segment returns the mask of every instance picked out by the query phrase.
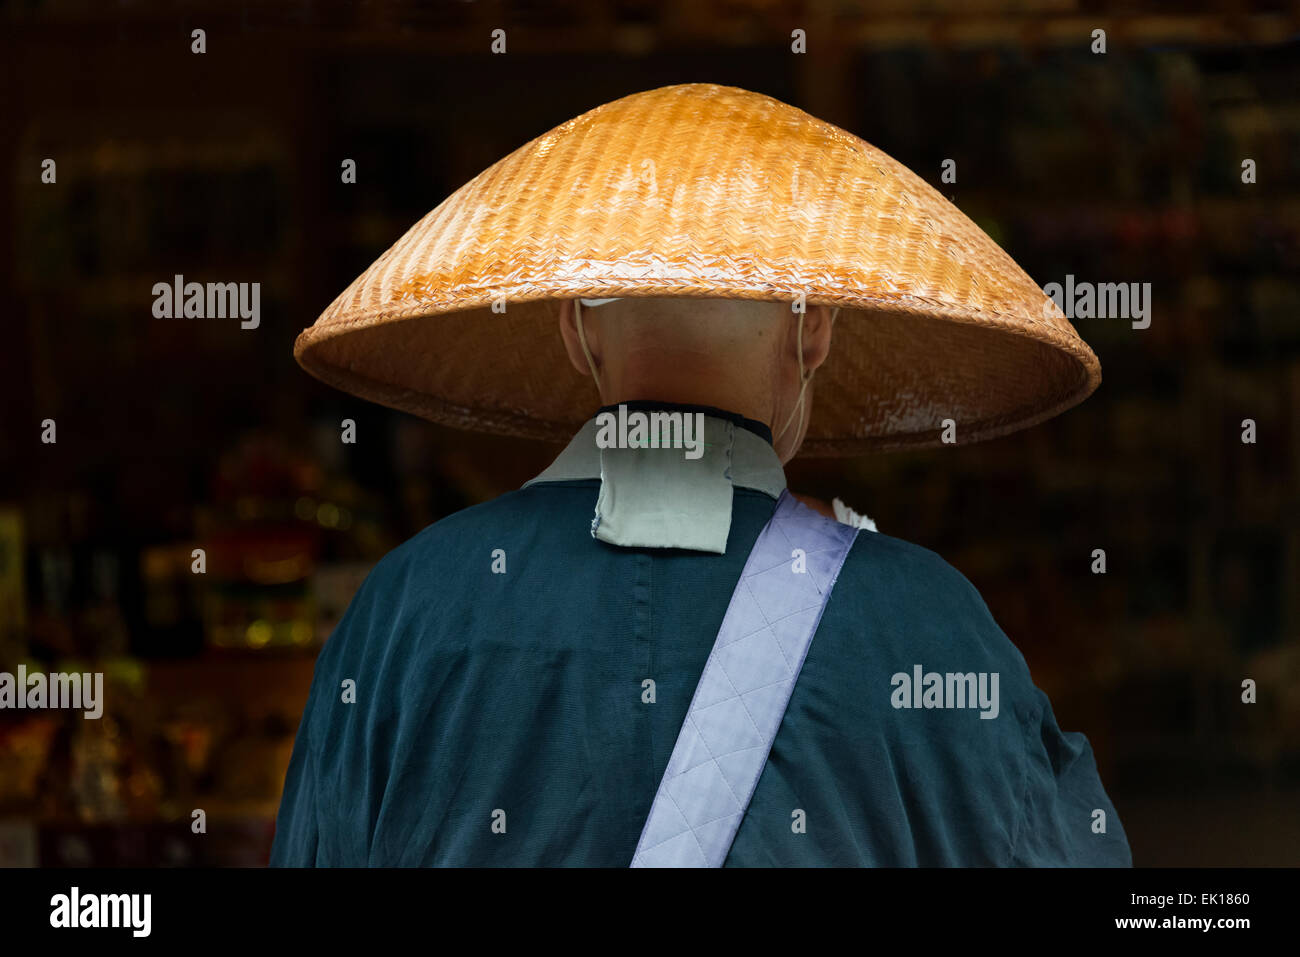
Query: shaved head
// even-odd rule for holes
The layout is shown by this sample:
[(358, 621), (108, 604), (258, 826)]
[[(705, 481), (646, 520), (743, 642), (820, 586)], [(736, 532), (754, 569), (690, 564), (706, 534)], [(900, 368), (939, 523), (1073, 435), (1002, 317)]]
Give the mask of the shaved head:
[[(729, 299), (661, 298), (625, 298), (596, 307), (580, 307), (581, 336), (573, 299), (564, 302), (560, 319), (561, 332), (571, 362), (582, 375), (597, 375), (602, 405), (643, 399), (713, 406), (764, 422), (773, 430), (777, 454), (784, 463), (798, 451), (811, 412), (812, 388), (810, 383), (800, 404), (801, 373), (811, 374), (823, 362), (830, 348), (831, 316), (829, 308), (809, 305), (800, 330), (800, 317), (788, 303)], [(590, 365), (582, 344), (584, 339), (590, 356)]]

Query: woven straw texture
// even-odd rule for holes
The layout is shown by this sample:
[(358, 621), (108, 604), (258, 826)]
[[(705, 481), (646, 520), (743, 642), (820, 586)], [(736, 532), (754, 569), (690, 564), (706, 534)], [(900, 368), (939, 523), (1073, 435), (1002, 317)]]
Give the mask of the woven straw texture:
[(839, 305), (830, 355), (815, 377), (815, 404), (801, 455), (837, 455), (939, 445), (943, 419), (954, 419), (959, 444), (995, 437), (1039, 422), (1081, 401), (1100, 384), (1100, 364), (1061, 312), (1000, 247), (923, 180), (867, 142), (786, 104), (742, 89), (689, 83), (638, 93), (596, 108), (527, 143), (467, 183), (417, 223), (342, 293), (296, 341), (295, 357), (310, 374), (356, 395), (451, 426), (565, 442), (601, 404), (592, 381), (570, 367), (558, 329), (558, 303), (565, 298), (654, 296), (735, 298)]

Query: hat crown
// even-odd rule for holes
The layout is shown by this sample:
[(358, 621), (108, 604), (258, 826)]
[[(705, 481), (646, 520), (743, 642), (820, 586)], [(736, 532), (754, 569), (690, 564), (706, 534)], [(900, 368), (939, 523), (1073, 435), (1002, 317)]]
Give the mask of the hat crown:
[[(454, 290), (460, 262), (481, 252), (488, 237), (499, 254), (528, 253), (536, 274), (518, 278), (531, 283), (635, 280), (646, 276), (693, 281), (744, 257), (756, 283), (784, 299), (819, 292), (791, 267), (813, 261), (840, 283), (875, 290), (882, 296), (958, 304), (996, 313), (1015, 312), (1027, 296), (1043, 298), (1037, 286), (988, 236), (917, 175), (862, 139), (780, 101), (739, 88), (709, 84), (681, 84), (629, 95), (571, 119), (507, 156), (461, 188), (425, 218), (429, 268), (390, 290), (396, 300)], [(500, 190), (501, 182), (517, 182), (524, 167), (540, 201), (522, 204)], [(339, 305), (359, 306), (367, 290), (355, 283)], [(1000, 282), (978, 282), (977, 269), (996, 268)], [(693, 246), (693, 263), (683, 267), (677, 252)], [(500, 246), (504, 237), (518, 237), (515, 249)], [(1069, 325), (1062, 314), (1043, 321)]]

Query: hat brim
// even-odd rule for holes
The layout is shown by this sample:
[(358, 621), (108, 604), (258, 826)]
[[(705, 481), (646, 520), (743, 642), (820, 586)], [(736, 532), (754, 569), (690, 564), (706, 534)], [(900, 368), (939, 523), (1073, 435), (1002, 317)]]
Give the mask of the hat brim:
[[(1101, 367), (1091, 350), (1048, 327), (1038, 328), (931, 303), (923, 306), (810, 297), (807, 302), (840, 306), (829, 355), (814, 381), (813, 415), (800, 454), (814, 458), (942, 446), (947, 419), (956, 445), (986, 440), (1037, 424), (1079, 403), (1098, 388)], [(560, 301), (580, 295), (663, 296), (662, 289), (602, 285), (599, 289), (557, 290), (545, 298), (522, 299), (496, 289), (509, 300), (505, 312), (493, 313), (490, 298), (479, 304), (447, 303), (440, 314), (419, 306), (358, 316), (347, 324), (310, 327), (299, 336), (294, 353), (303, 367), (321, 381), (371, 401), (449, 426), (553, 442), (566, 442), (601, 404), (591, 379), (574, 370), (564, 350), (558, 327)], [(724, 289), (715, 278), (702, 298), (781, 299), (740, 288)], [(870, 383), (870, 389), (856, 389), (853, 383)]]

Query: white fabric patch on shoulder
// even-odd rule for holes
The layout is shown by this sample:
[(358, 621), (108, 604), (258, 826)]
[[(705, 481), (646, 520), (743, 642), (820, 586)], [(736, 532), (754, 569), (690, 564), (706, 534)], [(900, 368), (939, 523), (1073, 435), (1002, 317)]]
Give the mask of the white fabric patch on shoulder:
[(860, 514), (847, 506), (840, 498), (836, 497), (831, 501), (836, 520), (843, 524), (853, 527), (877, 532), (878, 530), (874, 521), (865, 515)]

